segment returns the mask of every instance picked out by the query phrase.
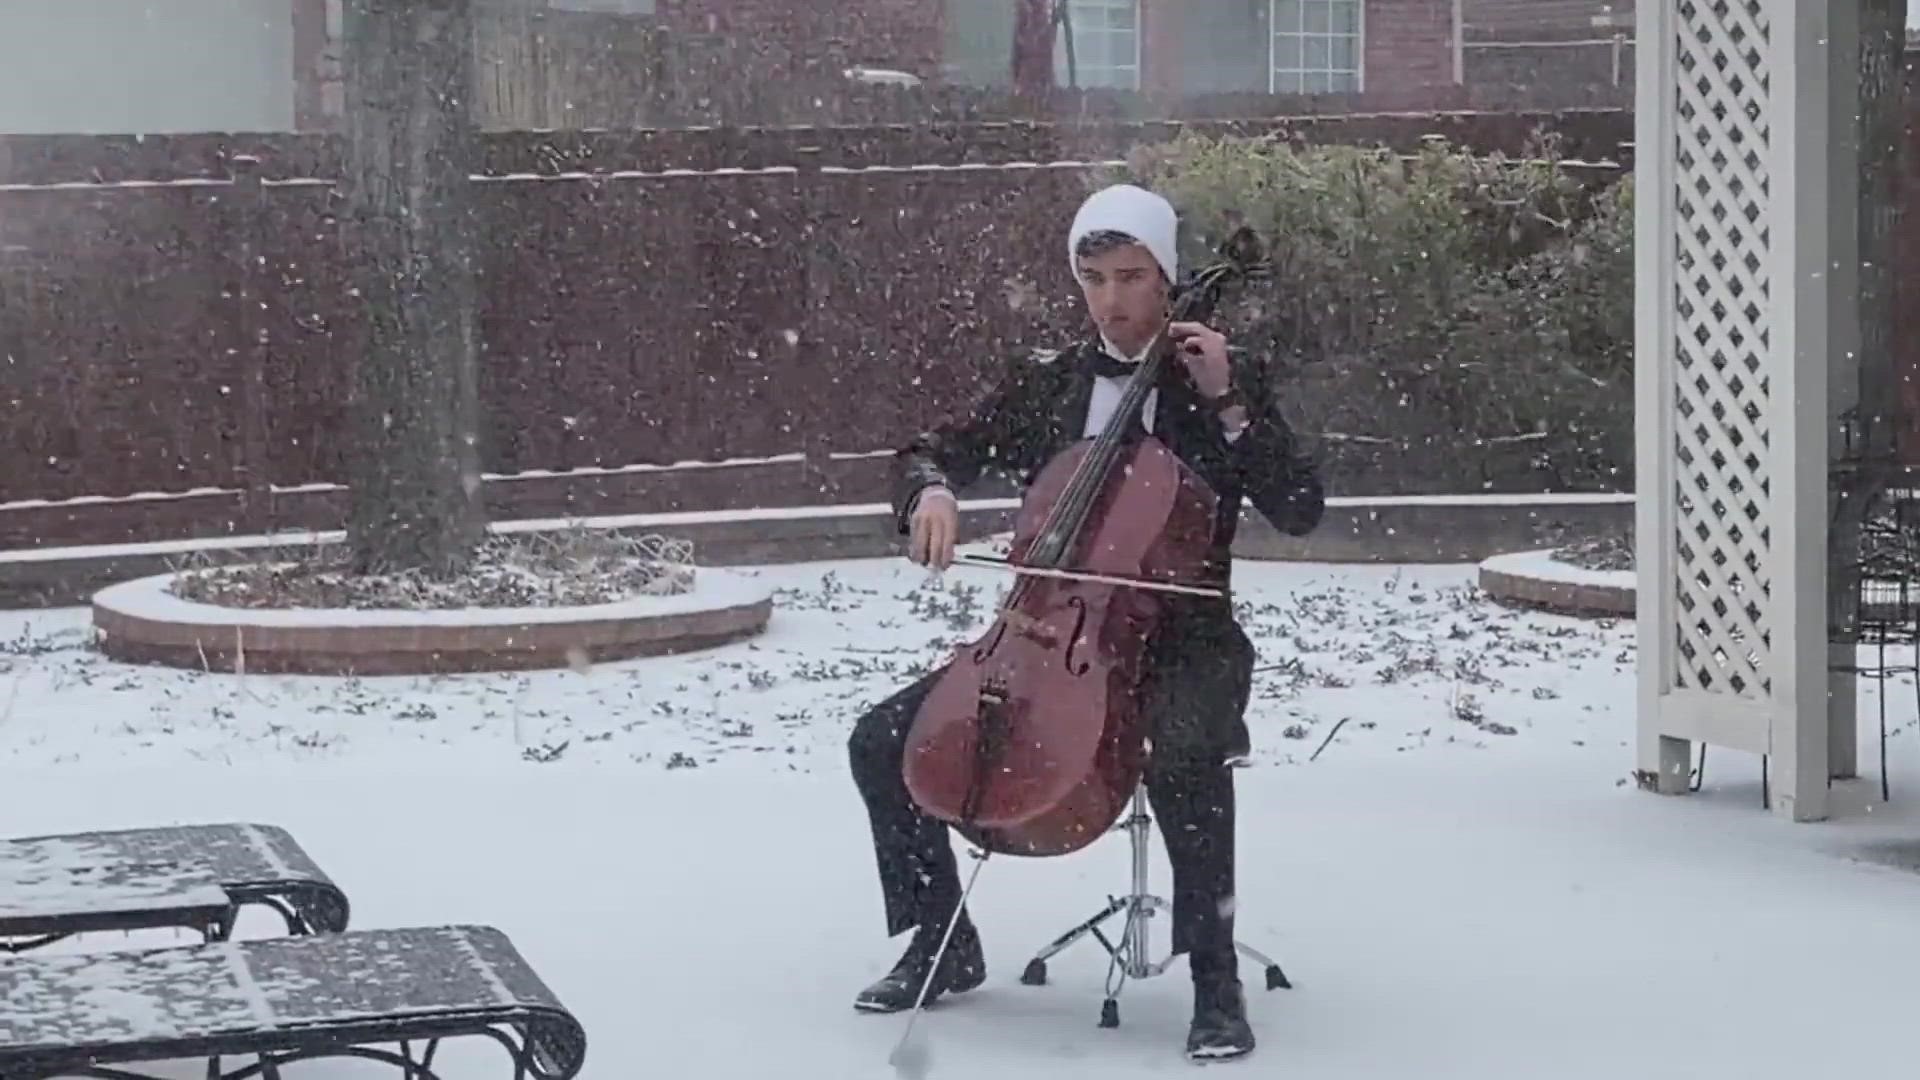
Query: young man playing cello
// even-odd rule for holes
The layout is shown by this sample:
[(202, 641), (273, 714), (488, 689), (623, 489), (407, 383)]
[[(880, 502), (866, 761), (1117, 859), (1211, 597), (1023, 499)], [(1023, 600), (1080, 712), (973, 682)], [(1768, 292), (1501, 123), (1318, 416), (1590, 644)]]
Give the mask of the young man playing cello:
[[(1098, 191), (1084, 203), (1071, 227), (1067, 250), (1097, 334), (1056, 355), (1014, 361), (985, 400), (966, 415), (920, 436), (900, 452), (895, 507), (914, 562), (943, 569), (952, 563), (959, 522), (956, 492), (993, 468), (1028, 481), (1063, 448), (1104, 428), (1130, 375), (1165, 325), (1177, 269), (1175, 210), (1162, 198), (1129, 184)], [(1231, 762), (1251, 752), (1245, 721), (1254, 651), (1225, 598), (1173, 597), (1151, 643), (1140, 693), (1152, 740), (1147, 786), (1173, 871), (1173, 951), (1187, 955), (1196, 995), (1186, 1053), (1196, 1059), (1234, 1058), (1250, 1053), (1256, 1041), (1247, 1022), (1234, 945), (1234, 795)], [(1275, 408), (1266, 366), (1231, 349), (1221, 332), (1194, 322), (1165, 327), (1179, 358), (1147, 401), (1141, 421), (1208, 484), (1220, 499), (1211, 580), (1228, 581), (1232, 541), (1244, 501), (1290, 536), (1307, 534), (1323, 512), (1323, 488)], [(858, 995), (855, 1007), (880, 1013), (912, 1009), (963, 891), (946, 823), (918, 811), (903, 781), (903, 743), (938, 670), (874, 706), (859, 719), (849, 741), (852, 770), (871, 819), (889, 936), (917, 930), (893, 971)], [(963, 911), (926, 998), (973, 989), (985, 980), (984, 956), (978, 933)]]

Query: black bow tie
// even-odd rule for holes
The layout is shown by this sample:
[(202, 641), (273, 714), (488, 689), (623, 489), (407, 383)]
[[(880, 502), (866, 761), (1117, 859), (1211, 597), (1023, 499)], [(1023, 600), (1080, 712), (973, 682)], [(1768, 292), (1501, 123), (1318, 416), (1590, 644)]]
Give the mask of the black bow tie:
[(1108, 378), (1129, 379), (1138, 367), (1138, 363), (1124, 361), (1101, 349), (1089, 349), (1088, 370), (1097, 377)]

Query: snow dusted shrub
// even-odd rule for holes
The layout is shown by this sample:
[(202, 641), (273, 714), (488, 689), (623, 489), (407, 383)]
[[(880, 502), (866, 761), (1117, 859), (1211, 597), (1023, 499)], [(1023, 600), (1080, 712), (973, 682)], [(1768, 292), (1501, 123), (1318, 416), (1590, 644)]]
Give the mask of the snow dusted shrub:
[[(1509, 318), (1520, 312), (1534, 322), (1493, 335), (1509, 342), (1529, 333), (1541, 344), (1540, 377), (1493, 401), (1514, 409), (1504, 420), (1514, 426), (1530, 423), (1549, 435), (1536, 463), (1558, 488), (1597, 487), (1631, 490), (1633, 479), (1633, 220), (1632, 185), (1630, 177), (1597, 192), (1587, 215), (1572, 222), (1564, 237), (1527, 257), (1514, 276), (1511, 290), (1521, 298), (1503, 309)], [(1488, 286), (1494, 294), (1505, 281)]]
[(1626, 488), (1631, 482), (1632, 221), (1630, 191), (1623, 180), (1597, 189), (1563, 167), (1556, 141), (1540, 137), (1515, 157), (1474, 155), (1434, 138), (1409, 158), (1387, 150), (1345, 146), (1300, 147), (1279, 139), (1189, 136), (1136, 150), (1126, 172), (1169, 196), (1190, 226), (1182, 258), (1190, 267), (1210, 262), (1216, 240), (1242, 224), (1257, 229), (1271, 249), (1273, 280), (1237, 293), (1222, 313), (1238, 343), (1283, 357), (1283, 408), (1302, 431), (1313, 434), (1332, 482), (1346, 494)]
[(348, 550), (338, 545), (282, 553), (255, 561), (222, 564), (200, 555), (176, 567), (169, 591), (184, 599), (228, 607), (428, 610), (432, 609), (583, 606), (618, 602), (641, 596), (680, 594), (694, 587), (696, 573), (691, 542), (654, 535), (629, 535), (574, 525), (562, 530), (490, 536), (464, 575), (448, 580), (413, 571), (372, 575), (353, 573)]

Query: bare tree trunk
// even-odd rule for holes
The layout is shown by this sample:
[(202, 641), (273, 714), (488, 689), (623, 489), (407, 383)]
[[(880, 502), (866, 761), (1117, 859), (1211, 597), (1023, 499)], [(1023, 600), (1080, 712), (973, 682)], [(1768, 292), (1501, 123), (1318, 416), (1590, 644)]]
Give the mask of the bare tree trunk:
[(471, 113), (472, 0), (347, 0), (345, 27), (347, 142), (346, 196), (357, 253), (355, 281), (367, 316), (368, 347), (356, 364), (348, 537), (357, 570), (368, 573), (416, 570), (447, 578), (466, 568), (485, 532), (477, 453), (476, 300), (468, 174), (476, 141)]

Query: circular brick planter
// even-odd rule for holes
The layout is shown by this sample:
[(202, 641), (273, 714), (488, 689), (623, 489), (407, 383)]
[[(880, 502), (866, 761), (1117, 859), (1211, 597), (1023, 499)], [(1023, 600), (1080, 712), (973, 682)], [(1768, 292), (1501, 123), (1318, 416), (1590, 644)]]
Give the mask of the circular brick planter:
[(1588, 570), (1553, 559), (1549, 549), (1494, 556), (1479, 563), (1479, 585), (1492, 599), (1504, 603), (1577, 616), (1632, 616), (1635, 612), (1635, 573), (1629, 570), (1603, 571)]
[(95, 595), (92, 608), (96, 637), (104, 654), (115, 660), (199, 669), (321, 675), (396, 675), (556, 668), (706, 648), (758, 634), (765, 629), (773, 608), (769, 591), (753, 578), (723, 570), (701, 569), (692, 592), (669, 597), (642, 597), (616, 603), (566, 608), (433, 610), (253, 609), (225, 607), (183, 600), (167, 591), (173, 574), (147, 577), (106, 588)]

